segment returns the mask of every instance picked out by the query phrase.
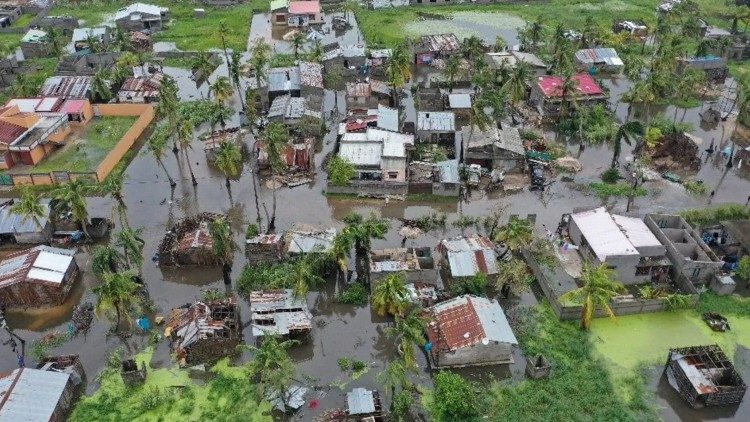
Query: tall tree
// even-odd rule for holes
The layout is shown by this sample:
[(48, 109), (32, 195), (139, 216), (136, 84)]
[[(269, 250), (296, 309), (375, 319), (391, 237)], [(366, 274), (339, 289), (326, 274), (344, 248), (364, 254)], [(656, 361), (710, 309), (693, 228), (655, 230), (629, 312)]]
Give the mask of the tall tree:
[(299, 52), (306, 42), (306, 35), (302, 32), (295, 33), (290, 42), (292, 47), (295, 59), (299, 59)]
[(292, 265), (291, 270), (288, 274), (289, 280), (293, 286), (293, 290), (295, 297), (304, 298), (308, 292), (311, 285), (313, 285), (325, 282), (323, 278), (318, 275), (319, 264), (315, 261), (319, 258), (314, 254), (305, 254), (302, 258), (295, 261)]
[(525, 62), (521, 61), (512, 69), (508, 78), (505, 82), (502, 88), (506, 92), (511, 103), (514, 111), (511, 115), (514, 124), (516, 124), (515, 114), (526, 97), (526, 89), (532, 77), (531, 71), (529, 65)]
[(506, 224), (497, 230), (495, 241), (499, 242), (503, 242), (512, 250), (517, 251), (530, 243), (533, 238), (533, 227), (529, 220), (515, 217), (510, 219), (507, 224)]
[(400, 103), (400, 91), (411, 78), (411, 55), (407, 46), (403, 43), (399, 43), (392, 49), (392, 53), (385, 70), (386, 76), (394, 92), (394, 98), (396, 106), (398, 107)]
[(130, 227), (129, 221), (127, 215), (127, 205), (125, 204), (123, 192), (123, 187), (125, 175), (121, 168), (110, 173), (98, 187), (98, 193), (110, 196), (116, 203), (118, 216), (121, 224), (124, 227)]
[(54, 27), (49, 27), (46, 31), (46, 39), (50, 46), (51, 53), (56, 57), (60, 57), (63, 53), (66, 42), (63, 39), (63, 34), (58, 28)]
[(177, 120), (176, 135), (178, 143), (187, 163), (193, 186), (196, 186), (198, 183), (194, 174), (190, 158), (189, 151), (193, 149), (192, 144), (193, 134), (194, 128), (189, 119), (183, 116), (179, 116)]
[(161, 126), (155, 130), (148, 142), (148, 150), (154, 157), (158, 164), (163, 170), (167, 177), (171, 187), (174, 188), (176, 183), (171, 176), (163, 162), (167, 141), (170, 135), (168, 126)]
[(132, 44), (129, 35), (125, 31), (118, 27), (114, 27), (111, 39), (111, 44), (116, 50), (120, 52), (124, 52), (132, 49)]
[(231, 55), (231, 59), (229, 65), (229, 69), (230, 77), (237, 91), (241, 106), (243, 111), (247, 113), (247, 107), (244, 100), (245, 94), (244, 96), (241, 84), (241, 53), (238, 51), (233, 51)]
[(449, 93), (453, 89), (456, 77), (458, 76), (461, 70), (461, 57), (457, 55), (451, 55), (446, 62), (445, 70), (444, 71), (444, 75), (448, 78), (449, 82)]
[(13, 213), (20, 215), (23, 222), (30, 220), (33, 221), (39, 230), (44, 233), (44, 227), (40, 220), (49, 218), (48, 209), (40, 201), (40, 197), (27, 187), (22, 189), (22, 193), (20, 199), (14, 202), (10, 210)]
[(123, 252), (122, 256), (128, 268), (137, 268), (139, 272), (144, 260), (142, 254), (145, 242), (141, 237), (143, 231), (142, 227), (138, 229), (124, 228), (116, 234), (115, 245), (122, 248)]
[(639, 121), (630, 121), (618, 126), (617, 130), (616, 130), (612, 139), (613, 149), (613, 157), (610, 168), (616, 168), (622, 148), (622, 141), (625, 141), (628, 145), (632, 145), (632, 140), (633, 140), (644, 135), (644, 127)]
[(262, 39), (261, 39), (252, 47), (252, 53), (249, 65), (254, 75), (256, 86), (255, 84), (255, 89), (261, 89), (263, 81), (267, 81), (267, 70), (270, 63), (272, 50), (271, 46)]
[(347, 225), (343, 231), (349, 234), (354, 242), (355, 249), (358, 254), (368, 255), (371, 249), (371, 239), (384, 239), (385, 235), (388, 231), (390, 226), (388, 220), (379, 218), (374, 214), (370, 214), (366, 219), (357, 213), (350, 213), (342, 219)]
[(98, 70), (97, 71), (92, 78), (91, 83), (91, 92), (92, 100), (96, 102), (105, 103), (109, 102), (113, 98), (113, 94), (110, 88), (109, 81), (111, 77), (109, 69), (103, 67)]
[(230, 179), (236, 178), (239, 176), (242, 166), (242, 153), (235, 143), (225, 141), (220, 144), (216, 154), (216, 159), (215, 164), (224, 175), (229, 196), (231, 202), (231, 186)]
[(102, 274), (102, 284), (93, 288), (93, 291), (97, 298), (96, 311), (100, 315), (110, 310), (114, 310), (116, 315), (115, 327), (115, 332), (119, 332), (121, 320), (123, 315), (127, 316), (134, 305), (138, 304), (138, 297), (136, 294), (140, 286), (132, 280), (136, 275), (131, 271), (126, 271), (117, 273), (106, 272)]
[(318, 63), (322, 63), (324, 58), (324, 49), (322, 44), (320, 40), (315, 40), (312, 48), (308, 55), (308, 60), (312, 62)]
[(217, 103), (221, 105), (225, 105), (228, 100), (232, 98), (232, 90), (230, 80), (225, 76), (219, 76), (210, 87), (210, 91), (213, 93), (214, 98)]
[(87, 227), (89, 220), (89, 216), (87, 208), (86, 196), (91, 192), (92, 188), (81, 180), (77, 179), (65, 183), (54, 189), (51, 194), (59, 211), (70, 212), (73, 220), (78, 223), (86, 237), (89, 237)]
[(405, 277), (403, 273), (394, 273), (379, 281), (373, 290), (372, 297), (372, 307), (374, 311), (380, 315), (384, 315), (389, 314), (394, 315), (403, 316), (408, 305), (407, 298), (409, 293), (405, 285)]
[(113, 247), (108, 244), (106, 245), (97, 245), (92, 252), (92, 272), (99, 277), (106, 273), (115, 273), (118, 271), (118, 267), (122, 261), (122, 257), (118, 251)]
[(596, 309), (602, 309), (612, 318), (616, 317), (609, 305), (613, 297), (625, 291), (623, 285), (615, 280), (615, 275), (614, 270), (608, 268), (606, 264), (602, 264), (596, 267), (585, 261), (583, 268), (581, 279), (583, 286), (577, 289), (568, 292), (561, 296), (561, 300), (571, 301), (582, 306), (580, 323), (582, 329), (589, 330)]
[(253, 359), (249, 366), (253, 375), (261, 389), (260, 393), (261, 397), (268, 397), (277, 394), (286, 408), (288, 404), (289, 394), (289, 389), (294, 378), (296, 370), (295, 366), (288, 353), (288, 349), (297, 344), (298, 342), (294, 340), (282, 340), (275, 336), (271, 335), (265, 335), (259, 346), (243, 346), (253, 353)]
[(210, 76), (213, 72), (216, 67), (215, 63), (212, 60), (212, 55), (208, 52), (204, 51), (197, 54), (193, 59), (191, 63), (191, 67), (199, 72), (202, 78), (195, 78), (196, 86), (197, 87), (200, 79), (207, 81)]
[(402, 357), (407, 368), (416, 369), (417, 365), (415, 354), (414, 346), (422, 347), (426, 344), (425, 333), (427, 322), (421, 315), (422, 309), (414, 309), (404, 317), (396, 315), (394, 326), (389, 329), (389, 334), (397, 338), (399, 342), (399, 347)]
[(231, 269), (235, 253), (237, 249), (237, 244), (234, 239), (230, 224), (225, 217), (219, 217), (208, 224), (209, 231), (213, 241), (213, 251), (222, 266), (222, 273), (225, 285), (231, 285)]
[(291, 138), (285, 125), (279, 122), (273, 122), (265, 129), (265, 138), (266, 150), (272, 175), (274, 186), (272, 192), (272, 212), (269, 224), (268, 231), (273, 232), (275, 228), (277, 202), (276, 195), (276, 176), (278, 172), (284, 170), (285, 164), (282, 158), (283, 151), (289, 143)]

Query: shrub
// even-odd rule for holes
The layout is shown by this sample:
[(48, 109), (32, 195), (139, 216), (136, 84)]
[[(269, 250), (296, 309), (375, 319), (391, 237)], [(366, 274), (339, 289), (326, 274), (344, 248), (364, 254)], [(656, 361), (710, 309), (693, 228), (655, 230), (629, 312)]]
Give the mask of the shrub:
[(735, 272), (735, 275), (742, 280), (746, 281), (750, 281), (750, 255), (746, 255), (740, 259), (739, 264)]
[(337, 362), (339, 367), (341, 371), (348, 371), (351, 367), (351, 361), (349, 358), (345, 357), (340, 357)]
[(250, 223), (247, 227), (246, 232), (246, 239), (250, 239), (255, 237), (259, 235), (260, 233), (259, 227), (255, 224), (254, 223)]
[(691, 180), (687, 180), (689, 181), (685, 181), (683, 185), (687, 191), (694, 195), (703, 195), (707, 193), (707, 188), (705, 184), (701, 181)]
[(600, 198), (605, 200), (611, 197), (639, 197), (646, 196), (648, 192), (645, 188), (641, 187), (634, 188), (626, 183), (618, 183), (612, 184), (595, 182), (589, 184), (589, 188)]
[(472, 277), (465, 277), (451, 282), (450, 289), (451, 293), (455, 295), (471, 294), (481, 296), (486, 296), (489, 283), (487, 275), (481, 272), (479, 272)]
[(356, 176), (356, 171), (353, 165), (345, 159), (337, 155), (331, 159), (331, 160), (328, 166), (329, 179), (334, 186), (345, 186)]
[(601, 178), (605, 183), (612, 184), (617, 183), (621, 176), (619, 172), (616, 168), (611, 168), (607, 170), (602, 174)]
[(357, 305), (361, 306), (366, 304), (368, 299), (368, 294), (367, 289), (364, 283), (356, 282), (351, 285), (345, 290), (338, 295), (337, 300), (340, 303), (353, 305)]
[(459, 375), (452, 372), (444, 371), (440, 371), (434, 377), (434, 390), (432, 394), (432, 399), (428, 406), (428, 410), (435, 420), (440, 421), (464, 421), (471, 420), (479, 416), (481, 411), (478, 400), (479, 395), (478, 387), (471, 382), (466, 380)]

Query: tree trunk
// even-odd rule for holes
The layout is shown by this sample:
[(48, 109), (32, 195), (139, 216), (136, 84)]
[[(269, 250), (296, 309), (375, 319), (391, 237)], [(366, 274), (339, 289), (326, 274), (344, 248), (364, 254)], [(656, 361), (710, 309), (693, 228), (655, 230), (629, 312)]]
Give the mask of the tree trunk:
[(230, 277), (231, 271), (231, 265), (228, 263), (224, 262), (223, 264), (222, 262), (222, 272), (223, 280), (225, 285), (231, 285), (231, 275)]
[(256, 211), (256, 220), (258, 227), (258, 231), (262, 233), (261, 223), (261, 219), (259, 202), (257, 184), (257, 180), (256, 175), (254, 167), (252, 170), (251, 168), (254, 199)]
[(231, 183), (229, 178), (227, 176), (225, 184), (227, 189), (230, 202), (230, 207), (233, 203), (233, 199), (231, 189)]
[(188, 148), (184, 148), (184, 152), (185, 156), (188, 166), (193, 186), (197, 186), (198, 183), (195, 177), (190, 160), (189, 153), (187, 149)]
[(160, 165), (167, 177), (169, 181), (171, 187), (175, 187), (176, 185), (176, 183), (172, 178), (161, 159), (157, 160), (157, 161), (159, 165)]
[(618, 136), (618, 138), (614, 140), (613, 151), (613, 157), (610, 168), (614, 169), (617, 165), (621, 151), (621, 141)]
[(114, 304), (116, 312), (116, 319), (115, 332), (119, 332), (121, 320), (121, 313), (120, 308), (119, 301)]
[(275, 187), (276, 180), (275, 176), (276, 176), (275, 172), (272, 172), (272, 179), (273, 183), (272, 190), (272, 210), (271, 217), (269, 223), (268, 231), (272, 233), (275, 231), (276, 207), (277, 203), (276, 192), (276, 185)]

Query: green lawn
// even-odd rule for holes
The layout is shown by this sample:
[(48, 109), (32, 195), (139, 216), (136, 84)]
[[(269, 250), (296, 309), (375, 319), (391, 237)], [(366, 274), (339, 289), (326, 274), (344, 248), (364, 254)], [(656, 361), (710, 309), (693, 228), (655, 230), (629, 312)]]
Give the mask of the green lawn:
[[(171, 19), (166, 30), (158, 32), (153, 37), (157, 41), (175, 42), (178, 48), (185, 51), (200, 51), (210, 49), (217, 49), (222, 47), (221, 39), (218, 32), (219, 22), (223, 20), (229, 28), (229, 34), (227, 38), (227, 47), (244, 51), (246, 47), (252, 14), (254, 9), (267, 11), (271, 0), (249, 0), (244, 3), (227, 7), (214, 7), (190, 3), (177, 3), (170, 0), (154, 0), (149, 3), (170, 7)], [(86, 25), (95, 25), (99, 24), (116, 11), (132, 2), (124, 0), (116, 0), (103, 4), (97, 2), (73, 6), (57, 5), (52, 10), (51, 14), (68, 14), (84, 20)], [(194, 18), (194, 10), (197, 6), (206, 9), (205, 18), (199, 19)]]
[(15, 20), (11, 26), (11, 27), (16, 28), (22, 28), (27, 26), (35, 17), (35, 15), (23, 13), (16, 21)]
[(19, 47), (21, 39), (24, 34), (12, 33), (0, 33), (0, 43), (4, 46), (10, 51), (12, 51)]
[(44, 160), (34, 168), (35, 172), (67, 171), (74, 172), (93, 172), (102, 160), (117, 143), (125, 132), (135, 123), (136, 117), (106, 117), (104, 118), (97, 118), (85, 128), (84, 132), (79, 136), (69, 138), (66, 146), (61, 150), (54, 153), (51, 157)]

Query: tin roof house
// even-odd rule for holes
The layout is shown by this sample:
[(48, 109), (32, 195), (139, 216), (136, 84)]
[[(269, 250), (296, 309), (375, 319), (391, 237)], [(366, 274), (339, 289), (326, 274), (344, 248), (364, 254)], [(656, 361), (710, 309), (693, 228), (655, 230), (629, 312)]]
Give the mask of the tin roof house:
[(245, 250), (249, 265), (259, 265), (279, 262), (284, 259), (284, 245), (283, 234), (260, 234), (252, 238), (248, 238), (245, 242)]
[(48, 242), (51, 237), (54, 230), (53, 224), (50, 220), (50, 204), (48, 200), (40, 201), (45, 211), (45, 215), (37, 221), (25, 217), (16, 213), (11, 210), (15, 200), (12, 199), (4, 203), (0, 204), (0, 245), (9, 244), (40, 244)]
[(620, 72), (625, 65), (618, 55), (614, 48), (593, 48), (591, 49), (583, 49), (579, 50), (575, 53), (575, 57), (580, 69), (583, 71), (590, 71), (594, 69), (598, 71), (602, 71), (614, 73)]
[(386, 106), (392, 105), (392, 90), (386, 83), (372, 79), (360, 82), (346, 82), (346, 101), (347, 109), (369, 108), (376, 108), (381, 105)]
[(284, 289), (280, 290), (267, 290), (250, 292), (249, 299), (252, 316), (252, 329), (254, 337), (259, 338), (267, 335), (288, 337), (298, 339), (303, 338), (309, 334), (312, 328), (312, 316), (308, 309), (306, 299), (302, 297), (295, 297), (292, 289)]
[(297, 66), (269, 68), (267, 72), (267, 78), (260, 81), (260, 85), (258, 88), (256, 78), (251, 78), (249, 83), (251, 87), (266, 92), (261, 97), (267, 96), (269, 102), (273, 101), (275, 97), (286, 95), (293, 97), (298, 97), (321, 96), (323, 91), (322, 65), (310, 62), (300, 62)]
[(357, 172), (355, 180), (393, 182), (406, 183), (407, 149), (414, 145), (414, 139), (411, 135), (369, 127), (365, 133), (346, 133), (341, 137), (338, 154), (354, 166)]
[(437, 59), (442, 59), (460, 52), (460, 42), (457, 36), (451, 32), (447, 34), (424, 35), (414, 44), (413, 48), (415, 64), (420, 65), (430, 65)]
[(123, 30), (128, 31), (137, 31), (146, 30), (153, 32), (162, 30), (170, 18), (170, 12), (169, 8), (143, 3), (133, 3), (119, 10), (115, 13), (114, 20), (116, 25)]
[(234, 128), (221, 129), (213, 132), (201, 135), (199, 139), (203, 142), (203, 149), (206, 155), (207, 161), (211, 163), (215, 162), (216, 158), (216, 152), (222, 143), (228, 142), (240, 147), (242, 146), (243, 131), (236, 127)]
[(194, 217), (189, 217), (180, 221), (168, 231), (158, 247), (158, 259), (159, 265), (168, 266), (191, 265), (201, 265), (208, 266), (217, 265), (219, 261), (213, 249), (213, 240), (208, 227), (209, 222), (216, 220), (222, 215), (211, 213), (202, 213)]
[(382, 402), (378, 391), (369, 390), (361, 388), (355, 388), (351, 391), (347, 393), (347, 411), (348, 421), (365, 422), (381, 422), (385, 420), (384, 418)]
[(164, 77), (163, 73), (158, 72), (150, 75), (135, 76), (125, 79), (117, 95), (118, 102), (126, 103), (150, 103), (158, 101), (159, 97), (159, 91)]
[(519, 65), (519, 63), (524, 63), (531, 68), (532, 74), (538, 77), (544, 75), (547, 69), (547, 65), (537, 56), (531, 53), (515, 51), (503, 51), (501, 52), (491, 52), (485, 53), (485, 60), (490, 68), (496, 71), (499, 71), (503, 69), (513, 69)]
[(525, 162), (525, 150), (517, 127), (504, 126), (503, 129), (498, 129), (494, 124), (484, 130), (476, 127), (472, 130), (471, 126), (463, 126), (460, 133), (464, 150), (464, 158), (467, 164), (477, 164), (487, 169), (496, 169), (508, 172), (523, 170)]
[(74, 257), (75, 250), (62, 249), (45, 246), (39, 246), (10, 254), (0, 262), (0, 304), (9, 308), (22, 308), (52, 306), (63, 303), (71, 289), (78, 273), (78, 267)]
[(20, 45), (21, 50), (25, 59), (46, 57), (52, 54), (52, 45), (46, 31), (39, 29), (29, 29), (23, 37), (22, 37)]
[(373, 287), (381, 280), (390, 275), (400, 273), (404, 274), (406, 281), (411, 283), (420, 282), (435, 285), (437, 278), (437, 271), (430, 247), (422, 247), (420, 248), (397, 248), (377, 250), (370, 251), (370, 282)]
[(614, 268), (618, 281), (626, 285), (655, 281), (668, 275), (672, 264), (667, 257), (667, 251), (664, 245), (641, 218), (610, 214), (603, 206), (592, 210), (571, 214), (568, 223), (568, 234), (573, 244), (579, 247), (580, 254), (595, 265), (606, 263), (609, 267)]
[(337, 232), (335, 228), (330, 228), (322, 230), (311, 226), (302, 225), (289, 230), (284, 234), (284, 242), (286, 246), (286, 254), (289, 256), (297, 256), (309, 253), (325, 253), (330, 250)]
[(202, 363), (211, 363), (221, 358), (234, 354), (241, 341), (242, 330), (239, 315), (239, 308), (232, 297), (224, 300), (207, 303), (199, 302), (172, 310), (165, 329), (165, 336), (170, 338), (170, 346), (181, 367)]
[(0, 374), (0, 420), (7, 421), (64, 421), (71, 410), (78, 386), (81, 385), (83, 374), (79, 363), (63, 367), (54, 364), (49, 366), (45, 365), (38, 369), (24, 367)]
[(463, 295), (444, 302), (439, 303), (427, 309), (427, 336), (432, 347), (429, 352), (431, 365), (436, 368), (505, 364), (513, 362), (513, 346), (519, 344), (508, 322), (504, 312), (496, 300), (470, 295)]
[(580, 73), (572, 77), (576, 88), (571, 92), (564, 92), (563, 88), (565, 80), (562, 76), (540, 76), (535, 83), (532, 84), (530, 95), (530, 101), (538, 110), (542, 116), (555, 116), (560, 113), (561, 105), (564, 100), (572, 104), (571, 99), (575, 98), (575, 104), (582, 107), (592, 106), (598, 104), (605, 104), (609, 98), (609, 94), (587, 73)]
[(728, 61), (726, 57), (712, 56), (678, 58), (677, 73), (680, 74), (689, 69), (703, 70), (706, 75), (707, 80), (713, 83), (723, 84), (725, 80), (729, 75), (728, 67), (727, 65)]
[(304, 27), (323, 23), (323, 18), (321, 6), (319, 0), (305, 0), (299, 1), (279, 0), (275, 0), (270, 3), (270, 10), (272, 14), (272, 24), (276, 26)]
[(450, 281), (459, 278), (472, 277), (479, 273), (483, 273), (492, 278), (498, 274), (497, 256), (494, 243), (488, 238), (484, 236), (474, 234), (472, 235), (455, 237), (455, 238), (441, 240), (436, 250), (440, 255), (440, 261), (441, 270), (445, 275), (444, 280)]
[(59, 97), (65, 99), (89, 99), (91, 95), (91, 86), (92, 76), (53, 76), (46, 79), (43, 84), (40, 92), (40, 96), (45, 97)]
[(456, 150), (456, 122), (455, 114), (450, 112), (419, 111), (417, 115), (416, 136), (420, 142), (438, 144), (446, 147), (454, 153)]
[(293, 97), (289, 95), (276, 96), (271, 103), (267, 116), (269, 120), (282, 122), (291, 129), (299, 130), (303, 124), (305, 130), (311, 130), (313, 134), (320, 134), (320, 128), (322, 124), (323, 116), (322, 110), (323, 106), (321, 97)]

